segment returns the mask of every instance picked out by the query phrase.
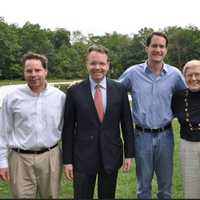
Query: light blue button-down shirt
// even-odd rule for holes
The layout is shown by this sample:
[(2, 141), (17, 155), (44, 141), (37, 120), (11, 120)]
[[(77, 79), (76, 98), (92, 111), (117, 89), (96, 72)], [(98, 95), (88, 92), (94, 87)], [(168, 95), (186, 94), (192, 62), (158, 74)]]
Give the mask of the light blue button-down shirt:
[(132, 109), (133, 119), (136, 124), (144, 128), (158, 128), (163, 127), (167, 124), (172, 120), (173, 116), (171, 108), (171, 99), (174, 92), (186, 88), (185, 84), (184, 79), (180, 71), (176, 68), (166, 64), (165, 63), (161, 72), (160, 76), (156, 76), (150, 69), (146, 63), (141, 64), (135, 65), (129, 68), (120, 76), (119, 80), (127, 89), (131, 93), (132, 99)]
[[(107, 86), (106, 77), (104, 77), (104, 79), (99, 83), (102, 95), (103, 101), (104, 113), (106, 109), (107, 99), (107, 95), (106, 90)], [(93, 97), (94, 100), (95, 88), (97, 84), (91, 77), (89, 77), (90, 83), (91, 92)]]

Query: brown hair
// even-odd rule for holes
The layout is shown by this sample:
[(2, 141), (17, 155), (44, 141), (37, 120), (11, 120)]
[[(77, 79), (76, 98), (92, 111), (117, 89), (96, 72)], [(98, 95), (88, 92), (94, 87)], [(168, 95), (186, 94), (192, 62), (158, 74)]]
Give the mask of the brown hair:
[(164, 38), (166, 42), (166, 48), (168, 45), (168, 39), (166, 35), (164, 33), (160, 32), (152, 32), (148, 37), (146, 41), (146, 46), (148, 47), (150, 44), (153, 37), (154, 36), (159, 36)]
[(26, 60), (34, 59), (36, 60), (40, 60), (42, 65), (44, 69), (47, 69), (48, 60), (46, 56), (39, 54), (31, 52), (27, 52), (29, 53), (24, 54), (22, 58), (22, 63), (24, 67), (25, 65)]
[(93, 51), (101, 53), (106, 54), (108, 58), (108, 61), (110, 61), (109, 50), (105, 47), (102, 45), (94, 45), (90, 46), (87, 50), (86, 57), (86, 61), (88, 56), (92, 51)]

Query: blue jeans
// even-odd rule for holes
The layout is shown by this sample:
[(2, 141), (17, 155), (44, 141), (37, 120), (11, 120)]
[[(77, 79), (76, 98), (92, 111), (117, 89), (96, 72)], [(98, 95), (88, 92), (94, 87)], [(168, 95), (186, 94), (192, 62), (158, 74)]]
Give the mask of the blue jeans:
[(154, 173), (155, 172), (157, 178), (158, 190), (157, 197), (160, 199), (171, 198), (172, 177), (173, 171), (173, 160), (174, 140), (172, 131), (173, 130), (169, 129), (165, 131), (160, 133), (151, 133), (143, 132), (135, 129), (135, 141), (136, 155), (135, 159), (136, 163), (136, 172), (138, 184), (137, 198), (141, 199), (146, 199), (151, 198), (152, 181)]

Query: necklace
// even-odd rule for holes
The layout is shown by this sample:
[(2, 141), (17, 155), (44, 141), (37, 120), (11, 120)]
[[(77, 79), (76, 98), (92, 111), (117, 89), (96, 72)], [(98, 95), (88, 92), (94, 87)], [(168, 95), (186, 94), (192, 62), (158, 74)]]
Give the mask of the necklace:
[(191, 117), (189, 111), (188, 105), (189, 105), (188, 101), (189, 95), (189, 90), (187, 89), (185, 93), (185, 99), (184, 97), (185, 105), (185, 119), (188, 124), (189, 127), (191, 131), (199, 131), (200, 129), (200, 123), (198, 123), (198, 127), (193, 127), (192, 123), (191, 122)]

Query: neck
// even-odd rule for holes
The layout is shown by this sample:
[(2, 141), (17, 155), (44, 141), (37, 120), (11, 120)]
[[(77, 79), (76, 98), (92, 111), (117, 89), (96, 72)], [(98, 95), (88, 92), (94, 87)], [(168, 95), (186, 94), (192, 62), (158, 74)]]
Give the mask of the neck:
[(152, 72), (157, 76), (159, 76), (163, 67), (163, 62), (153, 62), (148, 60), (147, 63)]
[(44, 91), (47, 85), (46, 82), (43, 86), (39, 87), (33, 87), (29, 86), (32, 92), (37, 96), (42, 92)]

